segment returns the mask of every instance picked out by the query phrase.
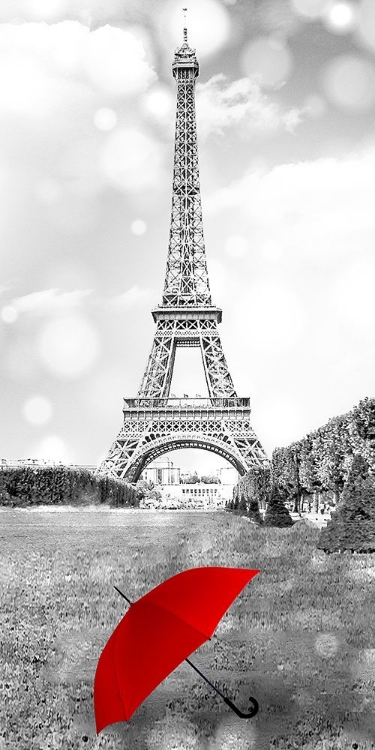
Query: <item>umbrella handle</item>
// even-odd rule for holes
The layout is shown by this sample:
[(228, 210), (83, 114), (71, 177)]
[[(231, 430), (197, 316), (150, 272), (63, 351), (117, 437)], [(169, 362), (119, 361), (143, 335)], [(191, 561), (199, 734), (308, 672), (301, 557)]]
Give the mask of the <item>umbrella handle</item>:
[(253, 709), (249, 713), (245, 713), (239, 710), (235, 705), (228, 697), (224, 697), (225, 703), (241, 718), (250, 718), (254, 717), (257, 713), (259, 709), (259, 705), (255, 698), (251, 697), (249, 699), (253, 705)]
[(253, 705), (253, 708), (250, 713), (245, 713), (239, 710), (232, 701), (228, 698), (198, 669), (190, 660), (191, 659), (186, 658), (185, 661), (209, 684), (223, 699), (228, 706), (241, 718), (251, 718), (256, 715), (259, 709), (259, 705), (255, 698), (249, 698)]

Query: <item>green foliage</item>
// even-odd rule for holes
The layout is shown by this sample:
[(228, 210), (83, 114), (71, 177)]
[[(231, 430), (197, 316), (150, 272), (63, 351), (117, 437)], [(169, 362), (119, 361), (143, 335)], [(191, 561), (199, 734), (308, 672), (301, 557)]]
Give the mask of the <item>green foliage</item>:
[(49, 467), (24, 466), (20, 467), (5, 467), (0, 470), (0, 504), (15, 507), (24, 507), (32, 505), (86, 505), (108, 503), (116, 507), (127, 506), (139, 507), (139, 502), (135, 488), (123, 481), (106, 476), (94, 476), (89, 470), (72, 468), (65, 466)]
[(272, 455), (272, 481), (277, 486), (279, 495), (285, 500), (293, 502), (294, 510), (298, 510), (303, 494), (332, 493), (336, 502), (342, 494), (355, 455), (361, 455), (368, 461), (371, 471), (375, 473), (375, 399), (364, 398), (350, 413), (330, 419), (327, 424), (315, 431), (310, 433), (303, 439), (284, 448), (276, 448)]
[(284, 503), (282, 496), (279, 492), (275, 484), (272, 488), (271, 495), (264, 518), (264, 526), (287, 527), (293, 525), (293, 521)]
[(359, 552), (375, 552), (375, 478), (370, 475), (368, 462), (361, 456), (355, 456), (352, 465), (343, 493), (342, 498), (326, 528), (322, 530), (318, 542), (318, 548), (328, 553), (347, 550)]
[(138, 502), (138, 507), (144, 507), (144, 500), (146, 505), (151, 501), (159, 503), (162, 497), (161, 493), (156, 489), (152, 481), (139, 480), (134, 486), (135, 487), (136, 495)]
[(233, 489), (233, 498), (226, 505), (226, 509), (237, 512), (241, 515), (246, 515), (258, 524), (261, 525), (263, 521), (260, 511), (260, 506), (265, 509), (269, 499), (270, 493), (270, 467), (254, 467), (251, 471), (241, 477), (238, 483)]
[(241, 514), (243, 514), (247, 513), (247, 505), (246, 498), (244, 492), (245, 491), (242, 491), (240, 500), (239, 504), (238, 509)]
[(259, 510), (259, 506), (258, 501), (256, 498), (254, 498), (250, 500), (250, 502), (248, 511), (248, 515), (250, 519), (261, 525), (263, 524), (263, 520)]
[(375, 441), (375, 398), (371, 399), (367, 397), (356, 406), (353, 410), (353, 421), (356, 430), (361, 439), (365, 441)]
[(200, 480), (202, 483), (209, 484), (219, 484), (221, 483), (219, 477), (215, 475), (202, 475)]
[(227, 508), (231, 505), (233, 510), (239, 509), (240, 503), (244, 495), (246, 503), (246, 513), (250, 508), (250, 504), (252, 500), (256, 500), (258, 511), (261, 506), (264, 510), (269, 499), (271, 487), (270, 474), (270, 467), (253, 467), (250, 471), (240, 478), (238, 484), (234, 487), (233, 494), (233, 499), (230, 504), (228, 503)]
[(145, 480), (138, 480), (134, 485), (136, 491), (136, 495), (138, 500), (139, 501), (143, 500), (148, 494), (154, 486), (152, 482), (148, 482)]
[(185, 484), (193, 484), (198, 483), (201, 481), (196, 471), (191, 475), (183, 475), (180, 480), (180, 483)]

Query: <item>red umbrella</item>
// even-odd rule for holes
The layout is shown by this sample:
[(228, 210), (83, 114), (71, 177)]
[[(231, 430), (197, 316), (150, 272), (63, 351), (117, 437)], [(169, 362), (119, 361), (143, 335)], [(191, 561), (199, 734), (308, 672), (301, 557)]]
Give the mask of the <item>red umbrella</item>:
[(219, 567), (202, 567), (187, 570), (171, 577), (133, 603), (115, 587), (131, 606), (110, 637), (99, 658), (94, 681), (94, 705), (97, 734), (108, 725), (129, 719), (149, 694), (185, 659), (221, 696), (225, 701), (239, 716), (249, 718), (257, 713), (258, 704), (252, 697), (253, 710), (245, 715), (186, 658), (211, 637), (218, 623), (233, 601), (259, 570)]

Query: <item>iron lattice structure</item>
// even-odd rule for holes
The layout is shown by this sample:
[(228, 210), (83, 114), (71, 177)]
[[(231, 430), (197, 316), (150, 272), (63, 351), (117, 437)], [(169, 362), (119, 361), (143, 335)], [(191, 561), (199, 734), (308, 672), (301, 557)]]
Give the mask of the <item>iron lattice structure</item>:
[[(264, 466), (267, 462), (267, 457), (252, 428), (250, 421), (250, 399), (237, 397), (222, 348), (218, 327), (222, 317), (222, 310), (212, 304), (206, 261), (201, 203), (195, 106), (195, 80), (199, 73), (199, 66), (194, 50), (189, 47), (185, 28), (183, 45), (176, 50), (172, 69), (177, 85), (177, 104), (171, 220), (166, 272), (162, 304), (151, 311), (157, 327), (152, 348), (137, 397), (132, 399), (124, 398), (124, 420), (123, 425), (106, 458), (97, 471), (136, 482), (147, 464), (163, 453), (174, 449), (190, 447), (207, 449), (223, 456), (243, 474), (253, 466)], [(209, 398), (181, 399), (169, 397), (177, 346), (200, 347)]]

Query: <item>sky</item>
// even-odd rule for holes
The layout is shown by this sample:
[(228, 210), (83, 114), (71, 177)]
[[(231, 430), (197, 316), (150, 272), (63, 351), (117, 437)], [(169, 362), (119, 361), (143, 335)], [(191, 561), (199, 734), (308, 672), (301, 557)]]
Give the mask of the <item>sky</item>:
[[(207, 260), (213, 303), (222, 308), (221, 341), (238, 396), (251, 396), (253, 427), (268, 455), (350, 409), (364, 396), (374, 396), (375, 162), (375, 3), (371, 0), (185, 0), (2, 0), (0, 10), (0, 420), (0, 458), (43, 458), (92, 465), (102, 460), (122, 425), (122, 397), (136, 397), (156, 329), (150, 309), (161, 302), (170, 223), (176, 90), (171, 71), (174, 50), (182, 43), (182, 6), (186, 4), (189, 44), (195, 48), (200, 65), (196, 99), (202, 203)], [(207, 392), (198, 350), (178, 349), (171, 391), (177, 395)], [(224, 462), (210, 453), (186, 451), (170, 454), (175, 465), (205, 471)]]

